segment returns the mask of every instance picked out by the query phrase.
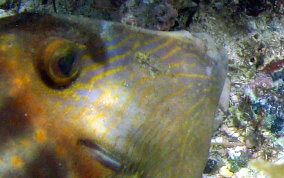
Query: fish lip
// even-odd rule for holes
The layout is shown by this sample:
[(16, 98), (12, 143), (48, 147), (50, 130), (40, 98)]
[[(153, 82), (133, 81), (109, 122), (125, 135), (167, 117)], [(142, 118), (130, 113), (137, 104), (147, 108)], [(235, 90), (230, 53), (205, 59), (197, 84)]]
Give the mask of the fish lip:
[(116, 172), (123, 172), (124, 169), (125, 171), (125, 166), (122, 162), (122, 159), (119, 158), (106, 149), (101, 146), (93, 140), (89, 139), (78, 139), (77, 143), (90, 149), (93, 157), (103, 165), (108, 168)]

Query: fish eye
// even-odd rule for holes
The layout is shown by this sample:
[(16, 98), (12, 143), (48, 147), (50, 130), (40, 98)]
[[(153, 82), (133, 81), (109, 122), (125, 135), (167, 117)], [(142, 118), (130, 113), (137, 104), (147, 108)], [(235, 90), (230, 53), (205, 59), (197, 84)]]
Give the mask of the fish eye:
[(74, 43), (68, 40), (59, 38), (54, 38), (56, 39), (51, 39), (47, 41), (41, 51), (40, 58), (40, 68), (44, 74), (44, 76), (48, 83), (49, 84), (54, 87), (65, 87), (70, 85), (78, 76), (81, 68), (80, 63), (80, 59), (82, 55), (82, 46)]
[(66, 77), (71, 76), (69, 75), (73, 75), (71, 74), (76, 72), (73, 71), (75, 67), (73, 66), (75, 62), (76, 58), (75, 60), (76, 54), (72, 52), (68, 53), (67, 55), (60, 58), (59, 58), (57, 63), (61, 73), (62, 74)]

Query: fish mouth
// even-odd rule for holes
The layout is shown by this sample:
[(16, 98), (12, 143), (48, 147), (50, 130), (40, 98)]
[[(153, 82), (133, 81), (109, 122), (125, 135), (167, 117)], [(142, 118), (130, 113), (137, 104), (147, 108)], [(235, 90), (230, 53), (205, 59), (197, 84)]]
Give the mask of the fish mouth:
[(101, 163), (104, 166), (112, 170), (115, 174), (114, 176), (121, 175), (134, 175), (138, 173), (136, 172), (140, 172), (134, 167), (136, 167), (134, 163), (129, 163), (131, 162), (129, 160), (125, 160), (122, 155), (120, 155), (114, 151), (113, 150), (109, 150), (104, 148), (95, 141), (91, 139), (81, 138), (77, 141), (77, 145), (83, 146), (88, 149), (94, 159)]

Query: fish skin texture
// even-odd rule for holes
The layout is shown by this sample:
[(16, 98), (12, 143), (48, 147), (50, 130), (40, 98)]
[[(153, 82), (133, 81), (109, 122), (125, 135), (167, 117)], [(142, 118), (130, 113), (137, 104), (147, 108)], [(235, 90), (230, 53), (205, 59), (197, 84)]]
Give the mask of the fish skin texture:
[[(141, 29), (115, 23), (73, 16), (47, 15), (27, 13), (0, 19), (0, 177), (99, 177), (133, 175), (140, 177), (201, 177), (207, 158), (215, 112), (226, 75), (226, 58), (221, 51), (209, 47), (208, 43), (182, 32), (160, 32)], [(64, 65), (58, 65), (58, 60), (63, 60)], [(65, 67), (65, 73), (61, 70)]]

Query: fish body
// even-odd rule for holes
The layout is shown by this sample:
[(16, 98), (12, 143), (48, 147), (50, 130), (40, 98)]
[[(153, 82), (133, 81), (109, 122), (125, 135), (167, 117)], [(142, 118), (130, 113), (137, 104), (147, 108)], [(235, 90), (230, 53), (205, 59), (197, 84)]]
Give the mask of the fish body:
[(200, 177), (207, 158), (214, 114), (226, 74), (226, 59), (221, 52), (210, 50), (207, 44), (181, 33), (156, 32), (104, 21), (93, 20), (81, 17), (32, 14), (21, 14), (16, 16), (0, 19), (0, 177), (102, 177), (124, 175), (135, 175), (139, 177)]

